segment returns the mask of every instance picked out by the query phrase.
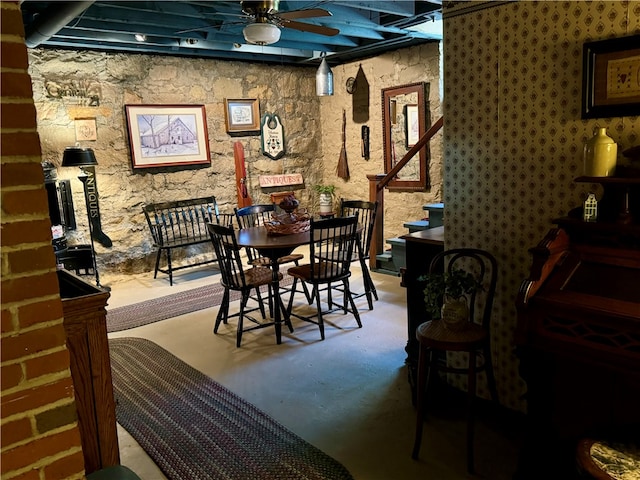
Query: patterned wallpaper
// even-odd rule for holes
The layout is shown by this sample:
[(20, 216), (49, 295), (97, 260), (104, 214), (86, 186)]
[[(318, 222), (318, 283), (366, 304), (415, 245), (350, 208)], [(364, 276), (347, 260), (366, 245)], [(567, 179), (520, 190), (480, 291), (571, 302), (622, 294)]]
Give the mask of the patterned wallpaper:
[[(494, 361), (501, 403), (513, 409), (524, 410), (525, 385), (519, 377), (513, 339), (516, 322), (515, 298), (520, 284), (528, 275), (531, 259), (528, 249), (536, 245), (553, 225), (552, 220), (580, 204), (588, 191), (596, 186), (574, 183), (573, 179), (582, 173), (583, 143), (592, 136), (596, 127), (605, 127), (618, 144), (618, 152), (640, 143), (640, 116), (581, 120), (582, 46), (584, 42), (640, 33), (640, 1), (597, 1), (490, 3), (480, 2), (466, 11), (457, 3), (454, 10), (445, 13), (444, 36), (444, 186), (446, 244), (447, 248), (465, 246), (483, 248), (495, 254), (500, 266), (492, 329)], [(480, 395), (488, 398), (485, 380), (481, 378), (478, 384)], [(450, 378), (457, 387), (466, 388), (465, 378)], [(451, 357), (450, 362), (460, 364), (461, 357)]]

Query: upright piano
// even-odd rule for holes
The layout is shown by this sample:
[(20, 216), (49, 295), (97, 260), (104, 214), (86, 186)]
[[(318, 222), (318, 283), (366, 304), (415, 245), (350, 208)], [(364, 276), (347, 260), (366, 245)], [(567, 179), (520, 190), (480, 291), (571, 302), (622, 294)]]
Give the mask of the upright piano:
[(640, 178), (602, 178), (580, 177), (577, 181), (600, 183), (605, 187), (597, 222), (583, 222), (580, 207), (566, 216), (553, 221), (556, 225), (531, 252), (533, 259), (529, 277), (521, 285), (516, 303), (518, 314), (516, 345), (520, 363), (520, 374), (527, 385), (526, 395), (529, 425), (521, 462), (522, 478), (538, 478), (552, 462), (563, 464), (570, 472), (574, 460), (573, 453), (577, 438), (593, 433), (628, 429), (640, 425)]

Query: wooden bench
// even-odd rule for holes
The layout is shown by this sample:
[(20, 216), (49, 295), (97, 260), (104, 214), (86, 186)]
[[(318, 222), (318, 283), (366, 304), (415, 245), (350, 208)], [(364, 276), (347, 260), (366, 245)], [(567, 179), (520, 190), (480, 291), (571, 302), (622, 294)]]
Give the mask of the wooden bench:
[[(218, 207), (214, 196), (193, 199), (174, 201), (144, 205), (143, 211), (150, 229), (154, 244), (158, 249), (155, 266), (154, 279), (159, 271), (169, 275), (170, 285), (173, 285), (173, 271), (218, 262), (217, 258), (209, 259), (187, 265), (173, 266), (172, 261), (172, 249), (181, 248), (201, 244), (208, 244), (212, 246), (206, 223), (215, 223), (225, 225), (231, 225), (233, 221), (233, 214), (222, 214), (218, 211)], [(167, 263), (167, 268), (160, 268), (160, 263), (162, 252), (166, 253)]]

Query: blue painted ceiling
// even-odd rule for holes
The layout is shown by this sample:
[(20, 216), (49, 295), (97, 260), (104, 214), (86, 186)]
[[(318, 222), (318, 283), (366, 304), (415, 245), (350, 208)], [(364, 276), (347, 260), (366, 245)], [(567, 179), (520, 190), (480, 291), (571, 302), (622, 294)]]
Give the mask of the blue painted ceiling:
[[(242, 29), (255, 20), (242, 11), (241, 1), (87, 1), (83, 2), (37, 1), (26, 0), (21, 3), (27, 46), (60, 48), (212, 58), (293, 65), (319, 64), (321, 54), (326, 54), (327, 62), (334, 65), (374, 56), (387, 51), (442, 39), (442, 0), (424, 1), (280, 1), (275, 14), (308, 9), (324, 9), (332, 15), (306, 18), (305, 14), (293, 14), (294, 21), (310, 25), (315, 30), (318, 26), (336, 29), (340, 32), (331, 36), (285, 27), (281, 26), (281, 39), (275, 44), (263, 46), (248, 44), (243, 36)], [(137, 41), (134, 34), (142, 34), (147, 38), (144, 42)]]

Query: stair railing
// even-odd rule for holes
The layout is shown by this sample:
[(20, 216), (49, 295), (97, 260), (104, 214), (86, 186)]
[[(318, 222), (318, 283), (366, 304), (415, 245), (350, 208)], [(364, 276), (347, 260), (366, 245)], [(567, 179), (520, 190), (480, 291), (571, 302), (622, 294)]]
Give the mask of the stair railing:
[(369, 199), (373, 202), (378, 201), (377, 214), (371, 239), (369, 265), (371, 270), (377, 268), (377, 255), (383, 251), (384, 225), (384, 189), (388, 184), (398, 173), (432, 138), (443, 126), (443, 117), (440, 117), (420, 138), (416, 143), (396, 165), (386, 174), (367, 175), (369, 182)]

